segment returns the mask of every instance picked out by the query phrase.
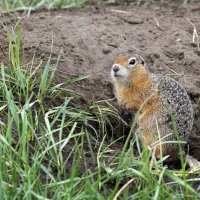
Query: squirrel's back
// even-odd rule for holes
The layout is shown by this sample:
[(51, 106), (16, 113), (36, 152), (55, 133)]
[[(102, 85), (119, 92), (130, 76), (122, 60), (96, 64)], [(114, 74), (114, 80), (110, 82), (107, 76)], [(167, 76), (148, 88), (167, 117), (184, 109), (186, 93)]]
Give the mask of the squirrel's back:
[[(162, 107), (161, 111), (161, 115), (163, 116), (166, 121), (171, 122), (173, 117), (176, 124), (177, 129), (180, 135), (180, 138), (184, 139), (188, 139), (187, 138), (192, 129), (193, 121), (193, 110), (191, 102), (189, 97), (186, 91), (185, 90), (178, 82), (171, 78), (158, 74), (150, 74), (151, 77), (157, 84), (158, 93), (160, 97), (161, 107)], [(170, 115), (170, 110), (172, 111)]]

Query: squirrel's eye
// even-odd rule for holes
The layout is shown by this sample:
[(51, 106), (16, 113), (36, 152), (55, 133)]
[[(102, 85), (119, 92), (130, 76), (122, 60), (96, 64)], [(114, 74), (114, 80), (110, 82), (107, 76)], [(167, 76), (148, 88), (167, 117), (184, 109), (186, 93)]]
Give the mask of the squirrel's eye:
[(129, 65), (134, 65), (136, 61), (137, 60), (133, 59), (129, 61)]
[(145, 64), (144, 60), (142, 60), (141, 63), (143, 66)]

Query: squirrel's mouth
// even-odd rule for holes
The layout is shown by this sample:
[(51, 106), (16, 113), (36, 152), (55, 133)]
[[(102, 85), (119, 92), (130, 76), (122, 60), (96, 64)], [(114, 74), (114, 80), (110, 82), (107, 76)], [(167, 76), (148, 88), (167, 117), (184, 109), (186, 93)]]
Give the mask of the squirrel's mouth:
[(114, 77), (122, 77), (120, 74), (116, 73), (114, 73)]

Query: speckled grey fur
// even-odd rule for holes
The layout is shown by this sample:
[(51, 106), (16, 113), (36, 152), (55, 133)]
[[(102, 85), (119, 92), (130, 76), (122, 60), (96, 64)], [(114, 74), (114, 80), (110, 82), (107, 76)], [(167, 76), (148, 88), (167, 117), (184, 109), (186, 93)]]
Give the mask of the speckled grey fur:
[[(170, 124), (171, 122), (171, 115), (169, 111), (171, 109), (174, 120), (175, 120), (178, 133), (181, 140), (187, 140), (188, 137), (192, 129), (193, 123), (193, 110), (191, 102), (189, 97), (186, 91), (185, 90), (178, 82), (171, 78), (157, 74), (150, 74), (151, 79), (156, 83), (157, 87), (156, 89), (159, 95), (161, 101), (160, 102), (159, 124), (160, 125), (165, 124)], [(174, 132), (172, 127), (168, 127), (170, 131)], [(173, 138), (177, 135), (173, 134)]]

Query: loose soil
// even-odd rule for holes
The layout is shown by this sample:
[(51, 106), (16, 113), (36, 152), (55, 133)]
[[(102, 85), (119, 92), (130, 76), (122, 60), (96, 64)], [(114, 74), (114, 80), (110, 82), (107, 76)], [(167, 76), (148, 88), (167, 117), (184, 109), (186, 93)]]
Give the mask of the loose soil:
[[(164, 74), (175, 79), (183, 85), (191, 98), (194, 109), (194, 127), (189, 139), (190, 150), (190, 154), (200, 160), (200, 82), (200, 52), (198, 49), (198, 38), (193, 42), (193, 36), (194, 26), (200, 34), (200, 3), (183, 5), (178, 1), (170, 3), (158, 3), (138, 6), (132, 5), (116, 5), (100, 7), (94, 6), (89, 6), (84, 8), (76, 9), (52, 11), (41, 11), (32, 13), (30, 17), (25, 17), (21, 22), (21, 27), (23, 47), (23, 56), (25, 60), (30, 61), (33, 57), (46, 59), (45, 55), (52, 54), (54, 58), (52, 62), (55, 63), (58, 55), (62, 56), (56, 76), (56, 82), (60, 83), (77, 76), (84, 75), (89, 76), (88, 79), (70, 87), (79, 93), (89, 100), (94, 101), (113, 97), (112, 85), (110, 75), (110, 70), (113, 60), (118, 54), (128, 52), (136, 52), (142, 55), (145, 59), (149, 68), (152, 72)], [(3, 57), (1, 52), (0, 56)]]

